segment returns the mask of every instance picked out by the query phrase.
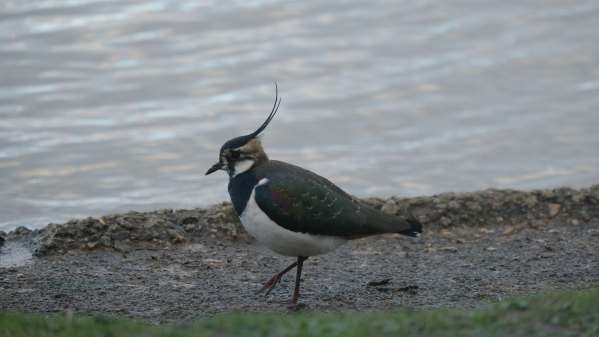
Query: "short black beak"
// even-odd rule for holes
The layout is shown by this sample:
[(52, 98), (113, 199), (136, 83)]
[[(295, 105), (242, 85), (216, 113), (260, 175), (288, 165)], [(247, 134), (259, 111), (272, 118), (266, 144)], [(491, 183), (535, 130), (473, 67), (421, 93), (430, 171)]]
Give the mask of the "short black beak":
[(223, 168), (223, 164), (220, 162), (218, 162), (212, 166), (205, 174), (206, 175), (208, 175), (214, 172)]

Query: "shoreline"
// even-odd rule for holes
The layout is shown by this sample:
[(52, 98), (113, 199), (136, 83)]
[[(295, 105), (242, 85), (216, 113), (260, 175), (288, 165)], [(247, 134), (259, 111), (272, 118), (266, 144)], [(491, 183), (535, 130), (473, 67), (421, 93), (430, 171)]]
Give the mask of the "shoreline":
[[(369, 203), (391, 213), (405, 214), (409, 211), (423, 222), (425, 231), (420, 238), (409, 238), (395, 233), (353, 240), (331, 253), (310, 258), (305, 265), (301, 302), (310, 310), (332, 311), (345, 310), (385, 310), (403, 307), (419, 309), (442, 307), (475, 307), (512, 296), (537, 293), (555, 289), (585, 289), (599, 285), (599, 185), (584, 190), (562, 189), (525, 192), (489, 190), (478, 192), (411, 198), (367, 199)], [(45, 313), (72, 311), (79, 313), (120, 318), (126, 317), (154, 322), (172, 322), (189, 321), (231, 311), (258, 312), (284, 312), (293, 287), (293, 276), (287, 276), (269, 296), (253, 294), (265, 281), (292, 261), (255, 244), (240, 226), (228, 202), (205, 209), (183, 210), (164, 210), (142, 213), (135, 212), (76, 220), (32, 231), (20, 228), (9, 233), (0, 257), (0, 310)], [(12, 265), (4, 264), (14, 258)]]
[[(163, 209), (146, 212), (129, 211), (125, 213), (71, 220), (61, 224), (51, 223), (39, 229), (31, 230), (22, 226), (7, 233), (0, 231), (0, 257), (3, 253), (2, 246), (15, 242), (30, 249), (32, 254), (39, 257), (47, 255), (60, 254), (77, 250), (112, 249), (116, 251), (125, 251), (135, 248), (149, 248), (168, 247), (179, 244), (199, 242), (207, 238), (212, 239), (251, 242), (253, 240), (242, 227), (230, 203), (224, 202), (205, 208), (183, 209)], [(414, 197), (366, 198), (362, 200), (371, 206), (401, 217), (412, 216), (419, 220), (425, 229), (436, 228), (450, 228), (456, 226), (528, 226), (537, 227), (556, 222), (567, 224), (599, 223), (599, 184), (586, 188), (576, 189), (564, 187), (560, 188), (526, 191), (490, 189), (475, 192), (447, 193), (430, 196)]]

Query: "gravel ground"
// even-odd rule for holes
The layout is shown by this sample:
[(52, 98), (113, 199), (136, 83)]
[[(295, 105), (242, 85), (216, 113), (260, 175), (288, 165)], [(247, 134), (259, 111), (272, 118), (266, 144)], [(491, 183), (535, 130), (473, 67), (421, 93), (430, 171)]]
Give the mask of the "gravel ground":
[[(488, 209), (464, 206), (472, 200), (473, 194), (454, 194), (412, 199), (369, 200), (376, 206), (400, 214), (407, 210), (416, 215), (430, 204), (445, 212), (430, 208), (425, 221), (425, 234), (417, 240), (393, 234), (355, 240), (332, 253), (307, 260), (304, 269), (301, 301), (308, 310), (381, 309), (400, 307), (423, 308), (445, 306), (472, 306), (518, 294), (565, 288), (587, 288), (599, 285), (599, 232), (597, 187), (579, 191), (563, 189), (539, 198), (545, 191), (522, 192), (488, 191), (478, 192), (485, 202), (498, 195), (511, 198), (517, 193), (516, 203), (535, 195), (537, 200), (513, 209), (506, 207), (504, 216), (497, 216)], [(284, 311), (291, 296), (294, 274), (289, 274), (269, 296), (255, 295), (261, 284), (292, 261), (255, 245), (230, 216), (229, 205), (224, 204), (210, 210), (160, 211), (149, 213), (135, 213), (74, 221), (33, 232), (22, 229), (2, 235), (7, 238), (0, 257), (0, 310), (19, 310), (44, 313), (69, 310), (120, 317), (125, 316), (157, 322), (189, 320), (229, 311)], [(472, 212), (491, 213), (495, 221), (470, 223), (460, 217), (473, 216)], [(155, 232), (144, 239), (131, 233), (142, 233), (152, 227)], [(120, 227), (109, 228), (119, 221), (131, 230), (125, 235)], [(156, 219), (167, 227), (156, 226)], [(113, 238), (111, 233), (121, 233)]]

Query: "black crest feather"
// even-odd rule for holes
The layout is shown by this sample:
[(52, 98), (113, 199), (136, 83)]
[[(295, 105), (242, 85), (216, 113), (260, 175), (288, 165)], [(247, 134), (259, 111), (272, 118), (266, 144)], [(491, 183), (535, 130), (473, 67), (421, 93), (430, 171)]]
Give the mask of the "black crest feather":
[(281, 99), (278, 95), (278, 87), (275, 81), (275, 101), (268, 117), (258, 129), (252, 133), (247, 135), (237, 137), (230, 140), (225, 143), (221, 148), (221, 154), (224, 149), (233, 149), (242, 146), (248, 142), (252, 139), (257, 137), (269, 124), (276, 114), (281, 103)]
[(276, 80), (275, 82), (275, 100), (273, 106), (269, 115), (267, 118), (263, 123), (257, 130), (252, 133), (247, 136), (249, 136), (253, 138), (257, 137), (269, 124), (276, 114), (280, 105), (282, 99), (278, 97), (278, 86)]

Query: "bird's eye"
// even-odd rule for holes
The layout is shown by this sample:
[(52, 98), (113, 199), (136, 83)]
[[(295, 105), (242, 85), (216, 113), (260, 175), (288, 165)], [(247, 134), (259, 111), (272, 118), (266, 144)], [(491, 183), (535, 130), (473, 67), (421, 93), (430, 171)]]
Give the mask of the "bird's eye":
[(239, 159), (240, 157), (240, 151), (235, 150), (230, 152), (230, 155), (232, 159)]

